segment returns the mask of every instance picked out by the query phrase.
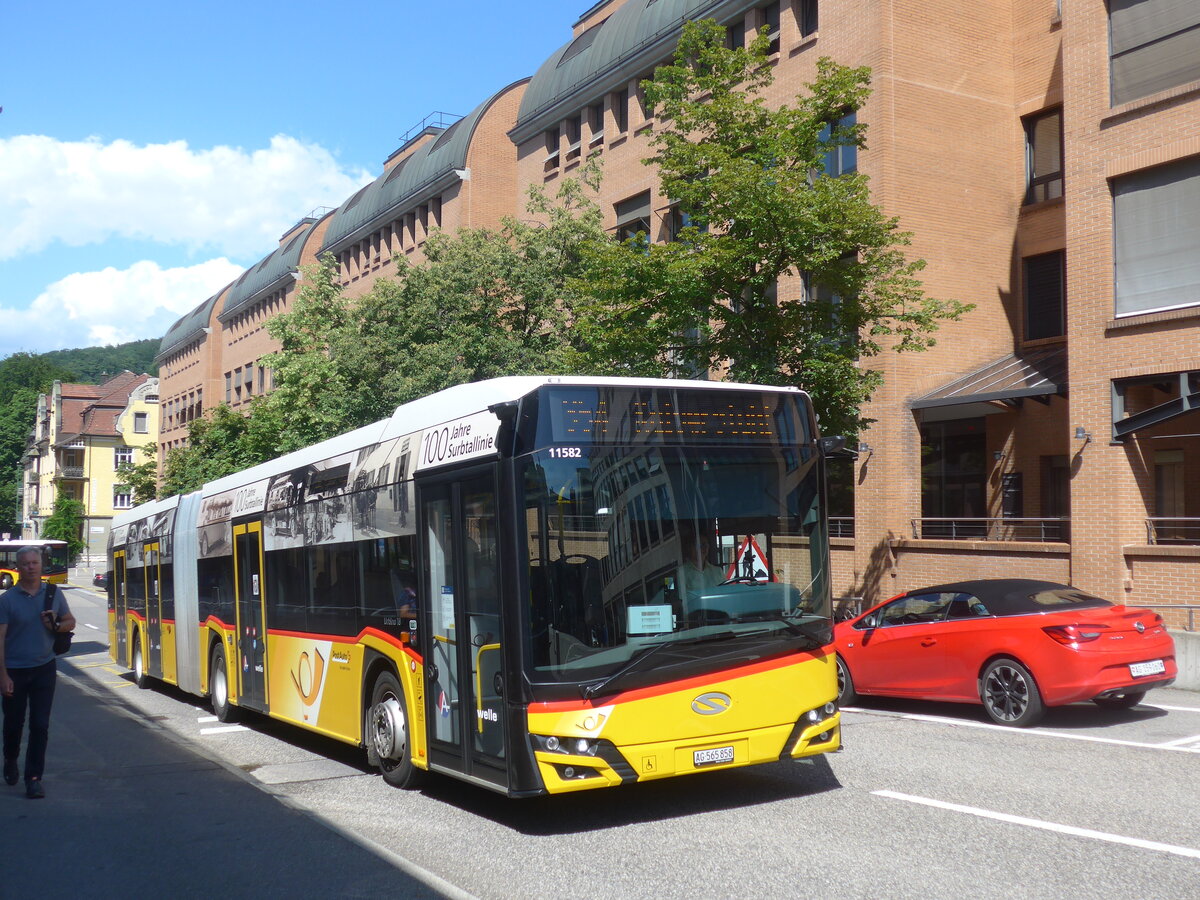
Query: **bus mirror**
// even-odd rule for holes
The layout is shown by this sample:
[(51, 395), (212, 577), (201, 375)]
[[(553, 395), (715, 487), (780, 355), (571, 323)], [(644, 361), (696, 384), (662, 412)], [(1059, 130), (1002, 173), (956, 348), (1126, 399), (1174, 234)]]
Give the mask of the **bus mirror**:
[(832, 436), (822, 437), (818, 439), (818, 445), (823, 455), (827, 457), (832, 456), (840, 456), (846, 454), (846, 441), (845, 436)]

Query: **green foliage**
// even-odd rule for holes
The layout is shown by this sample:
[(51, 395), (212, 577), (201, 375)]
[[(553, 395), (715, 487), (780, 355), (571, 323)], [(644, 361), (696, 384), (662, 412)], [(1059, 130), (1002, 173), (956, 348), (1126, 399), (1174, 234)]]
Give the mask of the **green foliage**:
[(60, 487), (57, 494), (53, 511), (43, 524), (42, 536), (47, 539), (67, 541), (69, 554), (72, 558), (78, 555), (86, 546), (81, 537), (84, 514), (83, 502), (72, 498)]
[(107, 378), (126, 370), (136, 373), (159, 374), (154, 359), (161, 346), (161, 338), (152, 338), (115, 345), (52, 351), (39, 355), (40, 358), (73, 374), (61, 379), (83, 383), (101, 383)]
[(865, 147), (865, 126), (844, 124), (846, 115), (861, 108), (869, 94), (869, 71), (820, 60), (816, 80), (790, 105), (768, 108), (761, 94), (773, 81), (764, 32), (748, 48), (725, 48), (725, 29), (709, 21), (685, 24), (673, 64), (661, 68), (642, 87), (659, 120), (653, 137), (656, 154), (644, 162), (659, 169), (663, 190), (692, 220), (675, 241), (664, 244), (598, 242), (592, 245), (582, 292), (595, 298), (581, 307), (579, 329), (588, 346), (584, 365), (636, 374), (676, 377), (723, 370), (731, 380), (797, 385), (811, 392), (826, 433), (856, 434), (866, 423), (859, 410), (882, 380), (879, 372), (859, 364), (885, 350), (916, 351), (932, 346), (939, 321), (960, 318), (971, 306), (927, 298), (917, 277), (925, 262), (905, 257), (910, 236), (871, 202), (866, 176), (854, 173), (832, 178), (823, 172), (826, 153), (840, 146)]
[(141, 447), (142, 455), (147, 458), (142, 463), (123, 462), (118, 464), (116, 468), (118, 483), (130, 489), (133, 503), (136, 505), (156, 499), (158, 495), (157, 474), (157, 444), (149, 443)]
[(276, 436), (267, 431), (274, 419), (270, 415), (258, 416), (258, 411), (264, 403), (264, 398), (257, 398), (250, 417), (243, 416), (223, 403), (189, 424), (187, 445), (170, 450), (165, 456), (163, 480), (157, 493), (161, 498), (197, 490), (207, 482), (250, 467), (279, 455), (275, 448)]

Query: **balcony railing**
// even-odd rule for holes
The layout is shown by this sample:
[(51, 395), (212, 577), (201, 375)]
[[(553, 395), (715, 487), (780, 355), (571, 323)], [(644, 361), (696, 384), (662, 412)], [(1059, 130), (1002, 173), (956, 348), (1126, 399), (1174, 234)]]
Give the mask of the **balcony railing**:
[(914, 539), (1041, 542), (1069, 542), (1069, 517), (1053, 518), (922, 518), (910, 520)]
[(1146, 519), (1147, 539), (1147, 544), (1200, 544), (1200, 517), (1152, 517)]
[(855, 521), (853, 516), (829, 516), (829, 533), (830, 537), (846, 538), (853, 538), (855, 535)]
[(67, 479), (82, 479), (84, 476), (84, 466), (60, 466), (55, 477)]

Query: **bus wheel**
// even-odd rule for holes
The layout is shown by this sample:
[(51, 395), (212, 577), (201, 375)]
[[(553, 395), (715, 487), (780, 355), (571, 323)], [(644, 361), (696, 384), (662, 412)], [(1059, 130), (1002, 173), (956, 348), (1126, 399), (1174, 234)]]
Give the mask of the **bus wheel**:
[(210, 695), (213, 710), (219, 721), (227, 723), (235, 720), (235, 711), (229, 702), (228, 677), (223, 648), (218, 644), (213, 649), (210, 661), (209, 679)]
[(418, 785), (424, 773), (412, 764), (407, 718), (402, 689), (394, 676), (389, 672), (384, 672), (376, 679), (367, 716), (367, 727), (368, 759), (377, 762), (385, 781), (394, 786), (402, 788), (414, 788)]
[(134, 682), (139, 689), (145, 689), (148, 685), (148, 679), (144, 663), (144, 659), (140, 644), (140, 636), (135, 633), (133, 651), (133, 664)]

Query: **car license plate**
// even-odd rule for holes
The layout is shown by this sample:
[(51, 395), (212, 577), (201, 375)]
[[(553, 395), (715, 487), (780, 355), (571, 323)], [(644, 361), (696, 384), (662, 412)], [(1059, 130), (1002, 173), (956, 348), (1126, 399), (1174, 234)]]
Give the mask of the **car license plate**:
[(732, 745), (723, 747), (694, 751), (694, 765), (698, 767), (707, 765), (711, 765), (725, 763), (730, 763), (734, 761), (734, 749)]
[(1165, 665), (1162, 659), (1146, 662), (1130, 664), (1130, 672), (1132, 677), (1139, 677), (1163, 673), (1165, 672)]

